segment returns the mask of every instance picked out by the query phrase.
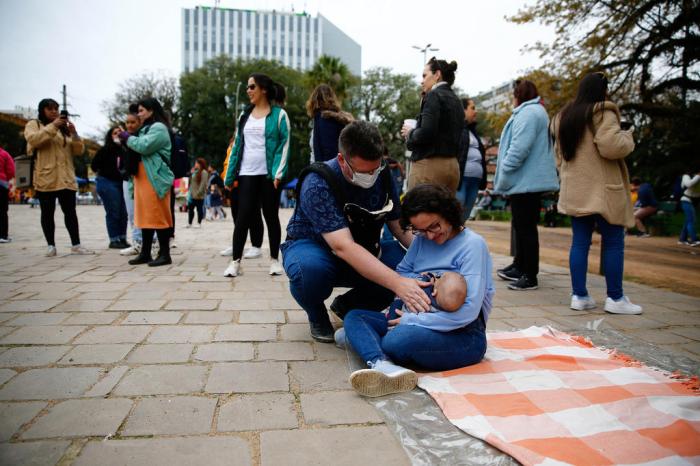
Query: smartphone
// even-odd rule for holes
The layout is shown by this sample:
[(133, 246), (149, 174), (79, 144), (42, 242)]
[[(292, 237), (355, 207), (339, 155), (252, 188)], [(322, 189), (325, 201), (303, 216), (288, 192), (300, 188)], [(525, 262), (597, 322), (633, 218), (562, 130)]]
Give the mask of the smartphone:
[(620, 124), (621, 129), (624, 130), (628, 130), (632, 127), (632, 123), (628, 121), (621, 121)]
[(60, 113), (60, 117), (61, 119), (65, 119), (67, 120), (69, 115), (67, 110), (62, 110)]

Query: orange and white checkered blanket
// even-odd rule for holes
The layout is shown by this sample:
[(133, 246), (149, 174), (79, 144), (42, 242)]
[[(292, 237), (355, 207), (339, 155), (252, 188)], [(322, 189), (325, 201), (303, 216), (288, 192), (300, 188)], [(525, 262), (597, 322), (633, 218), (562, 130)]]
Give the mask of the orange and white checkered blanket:
[(452, 423), (465, 432), (487, 442), (526, 465), (633, 465), (700, 465), (700, 400), (696, 378), (691, 380), (647, 367), (623, 355), (595, 347), (587, 340), (560, 332), (551, 328), (532, 327), (521, 331), (488, 333), (488, 348), (484, 360), (477, 365), (446, 372), (424, 374), (419, 379), (419, 385), (432, 396)]

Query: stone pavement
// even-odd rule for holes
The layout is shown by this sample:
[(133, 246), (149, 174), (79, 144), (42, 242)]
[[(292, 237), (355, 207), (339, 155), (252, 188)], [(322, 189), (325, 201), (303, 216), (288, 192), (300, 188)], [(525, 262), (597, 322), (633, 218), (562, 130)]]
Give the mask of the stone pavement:
[[(221, 275), (228, 261), (217, 253), (229, 244), (232, 230), (230, 221), (206, 223), (202, 229), (184, 229), (185, 216), (178, 213), (177, 254), (171, 267), (129, 266), (116, 250), (108, 250), (102, 207), (81, 205), (78, 210), (83, 244), (98, 251), (96, 256), (69, 256), (69, 241), (58, 211), (56, 216), (58, 257), (44, 258), (44, 243), (39, 224), (39, 210), (23, 206), (10, 206), (10, 230), (15, 242), (0, 246), (0, 464), (74, 465), (171, 465), (404, 464), (410, 463), (400, 444), (376, 409), (350, 391), (346, 353), (332, 346), (311, 341), (305, 315), (288, 293), (286, 277), (267, 276), (268, 259), (243, 260), (244, 275), (231, 280)], [(518, 293), (506, 289), (500, 280), (490, 329), (550, 325), (573, 332), (594, 325), (615, 329), (632, 339), (653, 344), (665, 350), (700, 362), (700, 299), (626, 283), (626, 294), (646, 308), (643, 316), (611, 316), (598, 309), (584, 313), (568, 310), (569, 278), (565, 269), (543, 265), (539, 291)], [(592, 294), (600, 303), (604, 295), (603, 278), (592, 276)], [(507, 257), (494, 256), (495, 265), (505, 264)], [(284, 224), (292, 211), (283, 210), (281, 214)]]

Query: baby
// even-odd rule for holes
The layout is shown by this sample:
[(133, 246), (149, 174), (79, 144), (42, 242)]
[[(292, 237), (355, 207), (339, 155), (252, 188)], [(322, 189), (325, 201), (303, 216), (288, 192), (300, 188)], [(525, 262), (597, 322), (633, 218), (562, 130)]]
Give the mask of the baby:
[[(456, 272), (450, 272), (436, 273), (428, 272), (423, 274), (418, 279), (423, 281), (430, 282), (430, 286), (423, 289), (431, 299), (431, 308), (430, 312), (444, 311), (445, 312), (455, 312), (464, 304), (467, 296), (467, 284), (465, 278), (460, 274)], [(387, 316), (388, 320), (393, 320), (398, 318), (397, 309), (404, 312), (412, 312), (404, 308), (404, 303), (398, 298), (391, 304)]]

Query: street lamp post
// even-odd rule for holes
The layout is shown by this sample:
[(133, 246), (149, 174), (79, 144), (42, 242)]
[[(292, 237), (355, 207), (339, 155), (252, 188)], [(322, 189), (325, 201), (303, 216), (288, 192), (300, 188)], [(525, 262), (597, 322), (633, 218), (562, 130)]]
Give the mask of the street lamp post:
[(424, 66), (427, 61), (427, 52), (430, 51), (438, 51), (441, 49), (437, 48), (431, 48), (432, 44), (428, 43), (425, 47), (421, 47), (413, 45), (412, 48), (417, 49), (418, 51), (423, 53), (423, 64)]

